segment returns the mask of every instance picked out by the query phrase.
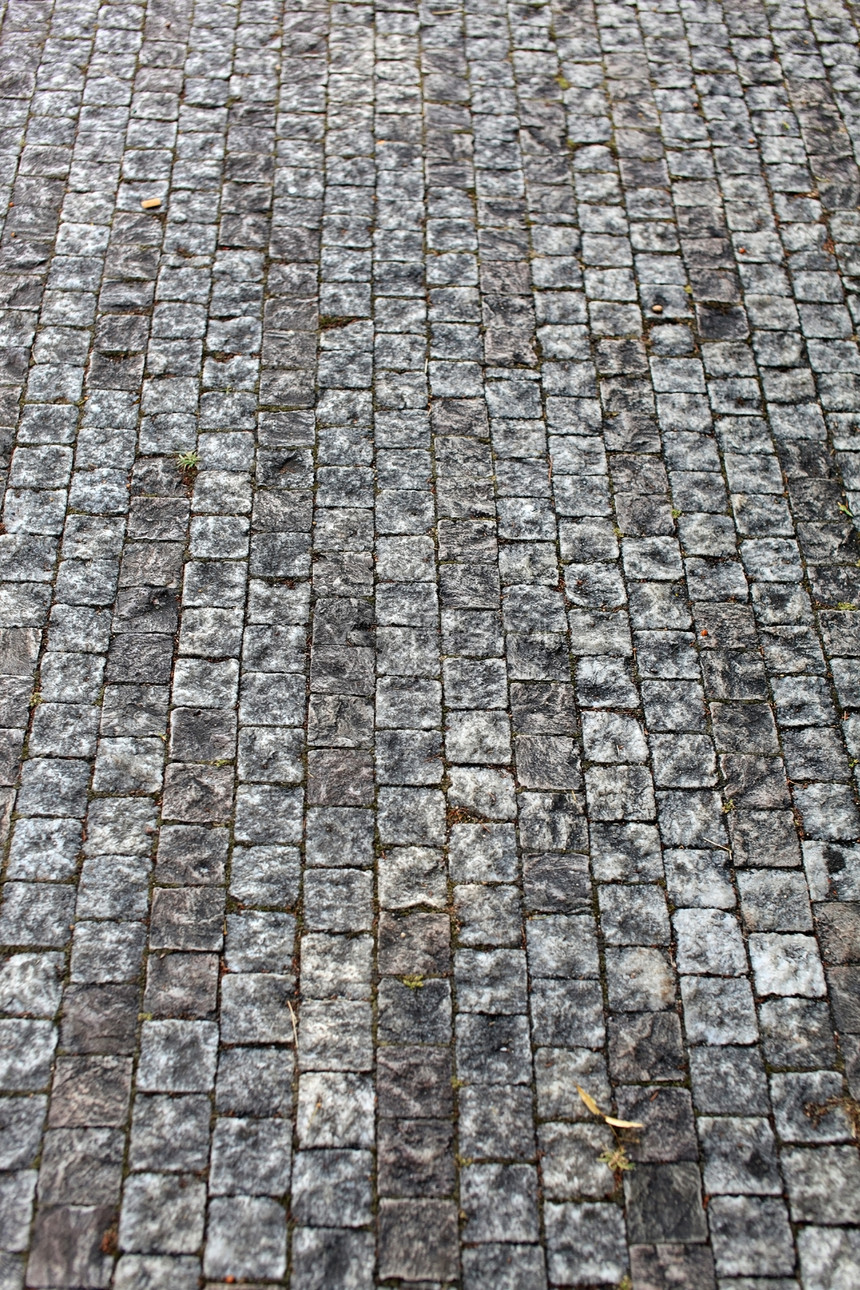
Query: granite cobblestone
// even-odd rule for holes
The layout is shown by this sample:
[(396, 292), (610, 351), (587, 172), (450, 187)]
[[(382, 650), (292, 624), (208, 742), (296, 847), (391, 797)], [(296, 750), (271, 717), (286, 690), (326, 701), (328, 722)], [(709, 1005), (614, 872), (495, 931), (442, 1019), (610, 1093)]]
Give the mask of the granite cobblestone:
[[(295, 1290), (846, 1290), (860, 1279), (860, 812), (860, 560), (855, 513), (860, 507), (860, 26), (850, 0), (336, 0), (0, 0), (0, 1098), (0, 1290), (209, 1290), (286, 1285)], [(637, 1130), (614, 1129), (580, 1100), (577, 1086)]]

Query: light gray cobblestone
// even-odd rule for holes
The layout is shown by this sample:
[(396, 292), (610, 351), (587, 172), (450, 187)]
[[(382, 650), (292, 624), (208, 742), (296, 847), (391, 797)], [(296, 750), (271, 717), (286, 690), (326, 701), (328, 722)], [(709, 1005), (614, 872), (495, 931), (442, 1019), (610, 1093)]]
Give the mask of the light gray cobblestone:
[(3, 0), (0, 30), (0, 1290), (223, 1290), (234, 1284), (313, 1290), (849, 1290), (860, 1278), (860, 1003), (860, 547), (860, 357), (860, 28), (850, 0), (576, 0), (329, 3), (325, 0)]

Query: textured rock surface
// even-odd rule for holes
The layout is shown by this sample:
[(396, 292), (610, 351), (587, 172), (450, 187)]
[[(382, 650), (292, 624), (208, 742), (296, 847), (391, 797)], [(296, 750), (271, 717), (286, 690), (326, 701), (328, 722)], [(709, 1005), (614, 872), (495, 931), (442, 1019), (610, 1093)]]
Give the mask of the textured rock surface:
[[(5, 842), (0, 930), (0, 1277), (1, 1290), (222, 1290), (235, 1283), (297, 1289), (580, 1290), (846, 1290), (860, 1283), (860, 1167), (850, 1125), (860, 1097), (860, 552), (851, 515), (860, 512), (860, 170), (860, 33), (851, 4), (706, 0), (289, 4), (279, 0), (6, 0), (0, 30), (0, 417), (4, 494), (0, 540), (0, 777)], [(617, 1116), (643, 1122), (623, 1172), (600, 1160), (618, 1144), (577, 1097), (577, 1083)]]

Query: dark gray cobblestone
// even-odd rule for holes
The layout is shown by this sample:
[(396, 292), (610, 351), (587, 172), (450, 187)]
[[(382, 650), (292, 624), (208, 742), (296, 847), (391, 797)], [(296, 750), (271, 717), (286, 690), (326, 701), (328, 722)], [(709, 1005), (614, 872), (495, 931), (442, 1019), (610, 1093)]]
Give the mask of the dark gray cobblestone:
[[(0, 5), (0, 788), (4, 850), (0, 910), (0, 1290), (203, 1290), (280, 1285), (296, 1290), (852, 1290), (860, 1281), (860, 555), (854, 515), (860, 512), (860, 25), (852, 3), (744, 0), (327, 3), (323, 0), (8, 0)], [(586, 1109), (578, 1085), (610, 1115), (642, 1126), (617, 1130)]]

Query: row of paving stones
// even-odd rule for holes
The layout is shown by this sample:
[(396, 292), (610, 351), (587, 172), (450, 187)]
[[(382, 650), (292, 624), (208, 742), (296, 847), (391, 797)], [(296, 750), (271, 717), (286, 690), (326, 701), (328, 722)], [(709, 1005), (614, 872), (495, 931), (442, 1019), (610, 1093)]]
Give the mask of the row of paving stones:
[[(2, 431), (7, 464), (0, 545), (0, 694), (6, 839), (0, 926), (0, 1287), (4, 1290), (219, 1290), (236, 1282), (338, 1290), (390, 1285), (495, 1290), (614, 1286), (716, 1290), (848, 1290), (860, 1272), (858, 1124), (860, 621), (858, 413), (860, 53), (853, 9), (840, 3), (466, 4), (8, 0), (0, 33)], [(587, 1109), (576, 1086), (641, 1129), (617, 1130)]]

